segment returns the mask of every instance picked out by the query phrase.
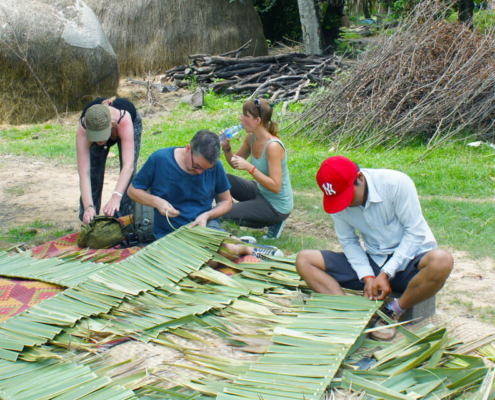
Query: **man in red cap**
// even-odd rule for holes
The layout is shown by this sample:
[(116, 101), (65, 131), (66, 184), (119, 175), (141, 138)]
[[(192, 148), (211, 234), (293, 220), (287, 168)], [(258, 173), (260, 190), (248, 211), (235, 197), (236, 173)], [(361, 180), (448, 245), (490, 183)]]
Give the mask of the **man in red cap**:
[[(407, 175), (397, 171), (382, 169), (360, 169), (355, 163), (343, 156), (334, 156), (324, 161), (317, 174), (317, 182), (324, 195), (324, 209), (334, 220), (336, 233), (344, 253), (336, 253), (331, 251), (305, 250), (298, 254), (296, 264), (298, 273), (315, 292), (343, 295), (342, 287), (362, 291), (371, 300), (382, 300), (393, 291), (403, 293), (400, 298), (387, 305), (385, 313), (396, 319), (406, 310), (436, 294), (443, 286), (453, 267), (453, 258), (448, 252), (436, 248), (437, 244), (427, 223), (423, 217), (415, 185)], [(390, 340), (395, 334), (395, 328), (376, 331), (374, 337)], [(357, 232), (361, 233), (364, 249), (360, 243), (360, 239)]]

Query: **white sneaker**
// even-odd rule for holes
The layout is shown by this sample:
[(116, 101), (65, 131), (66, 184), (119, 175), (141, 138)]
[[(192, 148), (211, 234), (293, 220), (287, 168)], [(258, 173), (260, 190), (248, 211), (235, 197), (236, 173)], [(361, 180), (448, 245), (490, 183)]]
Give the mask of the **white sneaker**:
[(265, 247), (257, 247), (253, 248), (253, 253), (252, 255), (258, 258), (263, 258), (266, 256), (268, 256), (283, 257), (284, 255), (282, 251), (275, 247), (267, 246)]
[(252, 244), (256, 244), (257, 242), (256, 238), (255, 238), (251, 236), (243, 236), (239, 238), (242, 241), (246, 243)]

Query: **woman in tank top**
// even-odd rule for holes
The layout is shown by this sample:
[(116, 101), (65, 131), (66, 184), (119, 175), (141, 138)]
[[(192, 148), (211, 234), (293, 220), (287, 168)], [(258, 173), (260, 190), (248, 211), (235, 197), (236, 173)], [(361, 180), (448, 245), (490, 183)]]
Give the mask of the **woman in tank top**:
[(98, 98), (88, 104), (82, 112), (76, 136), (77, 159), (81, 193), (79, 218), (85, 224), (89, 223), (100, 211), (106, 160), (111, 146), (117, 144), (119, 149), (120, 171), (119, 179), (108, 203), (103, 206), (103, 214), (117, 217), (133, 214), (133, 202), (127, 195), (127, 189), (136, 172), (141, 140), (142, 126), (141, 117), (132, 103), (124, 98), (108, 99)]
[(257, 228), (268, 226), (274, 226), (286, 220), (293, 208), (293, 199), (289, 173), (287, 165), (287, 153), (285, 147), (277, 135), (278, 131), (277, 123), (271, 120), (273, 111), (272, 106), (264, 99), (256, 99), (245, 102), (240, 120), (247, 134), (241, 146), (234, 155), (232, 151), (230, 140), (226, 140), (222, 145), (228, 163), (235, 169), (246, 171), (254, 179), (248, 180), (229, 174), (228, 178), (231, 185), (231, 193), (233, 198), (239, 202), (233, 204), (231, 211), (223, 216), (223, 219), (231, 220), (241, 225)]

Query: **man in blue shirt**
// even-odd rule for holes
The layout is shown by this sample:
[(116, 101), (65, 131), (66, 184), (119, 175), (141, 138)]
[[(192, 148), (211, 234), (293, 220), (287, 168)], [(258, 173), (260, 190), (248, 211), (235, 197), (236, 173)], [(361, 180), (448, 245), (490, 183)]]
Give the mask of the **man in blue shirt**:
[[(220, 154), (220, 143), (218, 137), (215, 133), (205, 130), (201, 130), (196, 133), (191, 142), (185, 147), (172, 147), (159, 150), (153, 153), (136, 176), (128, 190), (129, 197), (137, 202), (154, 208), (154, 235), (158, 239), (187, 224), (191, 227), (196, 225), (205, 226), (216, 229), (220, 228), (220, 223), (216, 220), (232, 208), (232, 200), (229, 189), (230, 185), (221, 162), (218, 162)], [(221, 253), (229, 258), (244, 255), (254, 255), (258, 257), (265, 255), (278, 255), (282, 253), (276, 248), (257, 248), (227, 243), (222, 243), (229, 252)], [(217, 205), (212, 208), (214, 198)]]
[[(220, 153), (220, 145), (216, 134), (205, 130), (201, 130), (195, 134), (190, 144), (185, 147), (172, 147), (159, 150), (152, 154), (133, 181), (129, 189), (129, 196), (134, 200), (140, 203), (154, 208), (154, 235), (158, 239), (186, 224), (207, 226), (208, 222), (214, 220), (229, 211), (232, 205), (232, 199), (229, 191), (230, 186), (222, 164), (218, 161)], [(212, 208), (213, 200), (217, 197), (216, 207)], [(145, 192), (149, 189), (150, 193)]]
[[(344, 295), (342, 287), (362, 291), (371, 300), (382, 300), (393, 291), (404, 293), (401, 297), (388, 305), (386, 310), (397, 318), (402, 312), (435, 295), (443, 286), (453, 267), (453, 258), (448, 252), (438, 249), (431, 230), (423, 217), (415, 185), (407, 175), (397, 171), (382, 169), (365, 169), (360, 171), (356, 164), (341, 155), (323, 161), (317, 176), (318, 185), (324, 194), (324, 210), (332, 215), (337, 236), (344, 252), (338, 253), (329, 251), (305, 250), (298, 254), (296, 264), (298, 273), (315, 292)], [(365, 248), (361, 246), (357, 232), (360, 232)], [(391, 329), (387, 334), (394, 335)]]

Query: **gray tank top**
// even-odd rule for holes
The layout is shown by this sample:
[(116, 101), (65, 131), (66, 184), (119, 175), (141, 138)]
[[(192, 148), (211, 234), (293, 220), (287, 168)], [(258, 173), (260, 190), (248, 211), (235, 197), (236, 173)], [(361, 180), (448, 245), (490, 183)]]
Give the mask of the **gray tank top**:
[(291, 212), (293, 208), (293, 197), (289, 173), (287, 163), (287, 152), (282, 142), (278, 139), (272, 139), (268, 141), (263, 150), (261, 157), (257, 160), (252, 154), (253, 143), (254, 137), (254, 133), (251, 136), (251, 152), (250, 163), (266, 175), (269, 176), (269, 170), (268, 163), (266, 159), (266, 150), (268, 145), (272, 142), (277, 142), (284, 148), (285, 154), (282, 163), (282, 185), (279, 193), (275, 193), (265, 188), (258, 183), (258, 186), (261, 193), (277, 211), (283, 214), (287, 214)]

